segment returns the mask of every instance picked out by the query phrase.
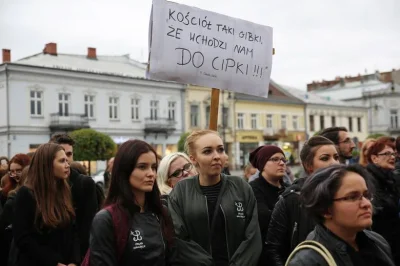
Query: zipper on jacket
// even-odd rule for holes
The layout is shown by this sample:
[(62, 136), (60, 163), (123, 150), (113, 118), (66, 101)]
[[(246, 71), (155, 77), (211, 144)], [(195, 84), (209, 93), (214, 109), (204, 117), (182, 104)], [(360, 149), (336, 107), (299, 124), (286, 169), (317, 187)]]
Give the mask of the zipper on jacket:
[(226, 240), (227, 250), (228, 256), (228, 260), (229, 262), (231, 257), (230, 254), (229, 247), (228, 238), (227, 227), (226, 216), (224, 211), (222, 207), (222, 204), (220, 204), (220, 207), (222, 211), (224, 217), (225, 227), (225, 234)]
[(290, 245), (291, 243), (291, 249), (293, 250), (296, 245), (294, 245), (294, 238), (296, 231), (297, 233), (297, 229), (298, 225), (296, 221), (294, 224), (294, 225), (292, 233), (291, 241)]
[(209, 216), (208, 205), (207, 198), (208, 197), (204, 196), (206, 204), (207, 217), (208, 221), (209, 235), (208, 233), (209, 237), (209, 246), (210, 254), (212, 257), (212, 253), (211, 238), (211, 232), (210, 221)]

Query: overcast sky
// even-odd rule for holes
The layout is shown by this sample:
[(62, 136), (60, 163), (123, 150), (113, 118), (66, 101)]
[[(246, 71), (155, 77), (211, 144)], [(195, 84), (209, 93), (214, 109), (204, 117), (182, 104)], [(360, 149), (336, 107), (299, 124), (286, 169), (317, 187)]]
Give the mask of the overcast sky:
[[(366, 72), (387, 71), (400, 68), (400, 1), (396, 0), (231, 0), (177, 0), (176, 2), (190, 5), (269, 26), (274, 28), (274, 46), (277, 54), (273, 57), (272, 77), (276, 82), (306, 89), (306, 84), (314, 80), (333, 79), (338, 75), (355, 75)], [(97, 47), (97, 54), (112, 55), (130, 54), (132, 59), (147, 61), (148, 29), (151, 4), (151, 0), (0, 0), (0, 48), (12, 49), (12, 60), (16, 60), (42, 51), (46, 42), (56, 42), (60, 53), (86, 54), (87, 47)]]

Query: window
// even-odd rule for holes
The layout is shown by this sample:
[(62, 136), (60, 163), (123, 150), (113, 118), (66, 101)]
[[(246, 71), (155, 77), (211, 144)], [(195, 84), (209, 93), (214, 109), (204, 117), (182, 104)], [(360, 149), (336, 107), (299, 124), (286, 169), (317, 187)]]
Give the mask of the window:
[(309, 116), (310, 126), (310, 131), (313, 132), (315, 131), (315, 129), (314, 116), (312, 115)]
[(358, 132), (361, 132), (362, 130), (362, 126), (361, 117), (358, 117), (357, 120), (357, 128)]
[(168, 102), (168, 119), (174, 121), (175, 121), (176, 106), (176, 102), (170, 102), (172, 101)]
[(251, 114), (251, 128), (253, 129), (257, 129), (257, 114)]
[(40, 91), (30, 91), (30, 112), (31, 116), (42, 116), (42, 104), (43, 98), (42, 100), (43, 93)]
[(228, 126), (229, 110), (229, 108), (227, 107), (223, 107), (222, 110), (222, 124), (223, 128), (229, 127)]
[(205, 109), (205, 117), (206, 125), (205, 125), (207, 129), (209, 127), (210, 115), (210, 106), (206, 106)]
[(348, 117), (348, 124), (349, 132), (353, 132), (353, 124), (352, 117)]
[(118, 118), (118, 112), (119, 98), (117, 97), (109, 97), (109, 116), (110, 120), (117, 120)]
[(391, 128), (398, 128), (398, 114), (397, 110), (390, 110), (390, 114)]
[(131, 119), (137, 121), (140, 119), (139, 107), (140, 105), (140, 99), (134, 98), (132, 98), (131, 101)]
[(322, 114), (320, 117), (320, 129), (323, 130), (325, 128), (324, 117)]
[(59, 115), (62, 116), (69, 116), (69, 101), (70, 95), (66, 93), (59, 93)]
[(281, 127), (282, 129), (286, 129), (287, 127), (287, 121), (286, 120), (287, 116), (285, 115), (281, 115)]
[(273, 126), (272, 119), (272, 115), (270, 114), (268, 114), (266, 118), (266, 127), (268, 128), (272, 128)]
[(153, 120), (158, 120), (158, 111), (159, 101), (155, 100), (151, 100), (150, 103), (150, 119)]
[(198, 127), (199, 125), (199, 106), (197, 105), (191, 105), (190, 108), (190, 123), (191, 127)]
[(298, 129), (298, 116), (292, 116), (292, 119), (293, 129), (296, 130)]
[(331, 126), (334, 127), (336, 126), (336, 117), (335, 116), (331, 116)]
[(242, 113), (238, 113), (237, 116), (237, 128), (239, 129), (243, 129), (244, 127), (244, 114)]
[(84, 95), (84, 102), (85, 116), (89, 118), (93, 118), (95, 117), (94, 112), (94, 102), (95, 96), (91, 95)]

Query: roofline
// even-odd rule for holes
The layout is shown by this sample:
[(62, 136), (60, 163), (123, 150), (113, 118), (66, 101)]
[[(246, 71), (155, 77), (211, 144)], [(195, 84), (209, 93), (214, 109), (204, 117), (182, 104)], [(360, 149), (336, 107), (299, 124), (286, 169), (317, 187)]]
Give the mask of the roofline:
[[(180, 86), (183, 88), (181, 89), (186, 89), (186, 84), (174, 82), (172, 81), (167, 81), (157, 80), (139, 77), (129, 76), (120, 75), (116, 75), (105, 73), (88, 72), (84, 71), (72, 70), (68, 69), (56, 68), (42, 66), (30, 65), (15, 63), (8, 63), (4, 64), (0, 64), (1, 68), (3, 65), (7, 65), (9, 67), (24, 68), (42, 70), (49, 70), (57, 72), (65, 72), (75, 74), (82, 74), (95, 76), (112, 77), (117, 78), (121, 78), (133, 80), (146, 81), (161, 83), (172, 85)], [(22, 69), (13, 69), (8, 68), (9, 70), (13, 71), (22, 71)], [(0, 74), (2, 70), (0, 67), (0, 72)]]

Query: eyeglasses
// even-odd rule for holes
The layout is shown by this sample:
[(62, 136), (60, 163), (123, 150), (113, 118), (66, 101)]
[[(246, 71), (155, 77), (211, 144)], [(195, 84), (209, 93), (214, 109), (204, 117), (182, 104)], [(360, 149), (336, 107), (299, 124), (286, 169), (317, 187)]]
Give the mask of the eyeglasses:
[(276, 157), (272, 158), (271, 158), (267, 161), (273, 161), (271, 162), (278, 164), (281, 160), (285, 165), (287, 162), (288, 161), (284, 158), (281, 158)]
[(361, 201), (363, 197), (370, 201), (373, 201), (373, 196), (370, 192), (366, 192), (364, 193), (354, 193), (344, 197), (333, 199), (333, 201), (343, 201), (352, 202)]
[(178, 178), (182, 176), (183, 175), (183, 171), (186, 171), (187, 172), (191, 170), (193, 166), (192, 163), (188, 163), (184, 165), (183, 168), (179, 169), (178, 169), (171, 174), (168, 178), (172, 178), (173, 177)]
[(383, 153), (377, 154), (379, 156), (383, 156), (387, 157), (392, 156), (397, 157), (398, 154), (395, 152), (387, 152)]
[(19, 170), (13, 170), (8, 172), (9, 176), (18, 176), (22, 174), (22, 169), (17, 169)]

